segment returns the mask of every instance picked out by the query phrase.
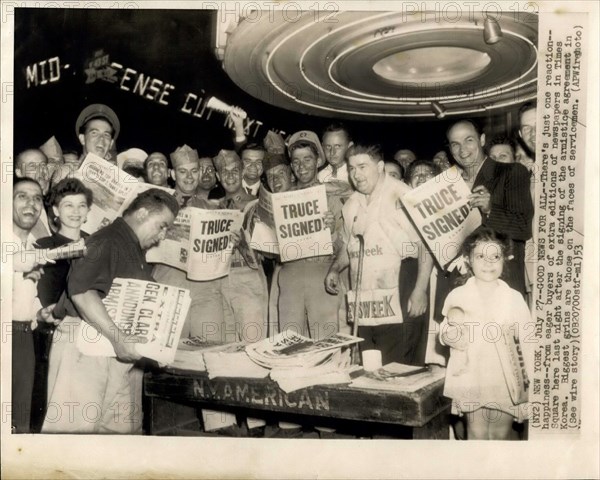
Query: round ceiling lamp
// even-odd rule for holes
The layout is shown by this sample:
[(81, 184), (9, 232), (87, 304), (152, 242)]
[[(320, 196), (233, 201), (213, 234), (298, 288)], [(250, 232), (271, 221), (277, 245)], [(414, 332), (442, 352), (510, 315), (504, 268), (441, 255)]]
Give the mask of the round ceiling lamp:
[[(484, 30), (486, 15), (478, 11), (446, 22), (434, 16), (410, 18), (400, 12), (341, 12), (325, 21), (316, 21), (309, 11), (292, 22), (285, 18), (285, 12), (275, 10), (250, 21), (242, 19), (235, 25), (228, 28), (225, 45), (221, 48), (223, 67), (234, 82), (249, 94), (270, 104), (306, 114), (351, 119), (438, 118), (455, 115), (476, 115), (522, 102), (535, 97), (537, 92), (537, 39), (538, 19), (537, 15), (521, 16), (516, 20), (507, 12), (493, 20), (491, 35)], [(441, 115), (437, 106), (444, 108)]]
[(430, 82), (452, 83), (461, 82), (477, 77), (491, 63), (491, 58), (487, 53), (460, 47), (442, 47), (421, 48), (395, 53), (381, 59), (372, 66), (373, 71), (383, 79), (400, 84), (418, 81), (425, 78)]

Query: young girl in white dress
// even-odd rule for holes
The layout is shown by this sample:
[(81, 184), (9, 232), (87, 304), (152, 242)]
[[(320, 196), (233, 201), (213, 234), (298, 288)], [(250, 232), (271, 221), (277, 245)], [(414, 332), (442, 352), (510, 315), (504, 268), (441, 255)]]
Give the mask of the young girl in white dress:
[(531, 342), (533, 326), (529, 309), (521, 294), (500, 279), (504, 265), (509, 256), (510, 242), (488, 228), (479, 228), (463, 242), (463, 253), (470, 275), (465, 284), (452, 290), (446, 299), (443, 309), (445, 318), (440, 327), (440, 341), (451, 348), (443, 394), (452, 399), (452, 413), (465, 417), (467, 429), (467, 439), (513, 439), (512, 421), (522, 422), (526, 418), (527, 374), (521, 369), (521, 388), (514, 388), (514, 377), (503, 370), (500, 355), (506, 351), (507, 338), (505, 333), (527, 348), (527, 341)]

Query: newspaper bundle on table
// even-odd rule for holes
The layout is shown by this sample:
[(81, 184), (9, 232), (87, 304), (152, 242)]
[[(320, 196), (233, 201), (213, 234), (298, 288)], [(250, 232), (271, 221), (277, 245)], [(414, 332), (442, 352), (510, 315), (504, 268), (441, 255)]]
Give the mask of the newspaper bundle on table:
[(212, 348), (204, 352), (204, 360), (209, 378), (224, 377), (253, 378), (264, 378), (268, 376), (269, 370), (262, 366), (251, 360), (246, 351), (247, 342), (239, 342), (225, 345), (216, 348)]
[(433, 365), (426, 367), (413, 366), (392, 362), (372, 372), (366, 372), (361, 376), (354, 378), (350, 386), (363, 389), (369, 389), (393, 391), (413, 392), (430, 384), (434, 381), (445, 377), (445, 368)]
[[(143, 280), (120, 278), (115, 278), (109, 292), (102, 301), (111, 319), (120, 331), (128, 335), (135, 335), (145, 338), (147, 343), (136, 343), (136, 349), (140, 355), (167, 364), (174, 360), (183, 326), (191, 301), (189, 290)], [(91, 325), (82, 322), (77, 341), (77, 346), (81, 353), (94, 356), (116, 356), (112, 344)]]
[(360, 366), (351, 364), (349, 350), (334, 349), (329, 357), (319, 365), (306, 367), (276, 368), (272, 369), (270, 373), (270, 377), (277, 382), (280, 388), (287, 393), (311, 386), (318, 385), (349, 384), (352, 380), (351, 375), (363, 369)]
[(151, 188), (158, 188), (172, 194), (175, 190), (140, 182), (134, 177), (128, 174), (113, 164), (89, 152), (74, 176), (93, 192), (93, 202), (88, 215), (86, 223), (82, 225), (82, 230), (90, 234), (111, 223), (122, 214), (132, 201), (141, 193)]
[(205, 341), (202, 337), (181, 338), (174, 360), (170, 365), (180, 369), (199, 371), (206, 371), (210, 379), (218, 377), (257, 378), (264, 378), (268, 376), (269, 370), (252, 361), (246, 352), (247, 342), (239, 342), (228, 344), (217, 344)]
[(274, 253), (279, 253), (283, 262), (323, 255), (329, 255), (333, 253), (333, 246), (330, 230), (325, 227), (324, 216), (328, 209), (326, 192), (326, 188), (323, 184), (310, 188), (279, 193), (271, 193), (261, 186), (257, 211), (260, 222), (256, 223), (252, 238), (252, 247), (258, 250)]
[(427, 244), (430, 250), (439, 264), (444, 267), (456, 257), (465, 238), (481, 225), (481, 214), (477, 208), (473, 209), (469, 206), (468, 196), (472, 193), (456, 167), (452, 167), (402, 196), (402, 201), (410, 217)]
[(306, 368), (322, 364), (339, 349), (359, 342), (364, 339), (355, 336), (339, 333), (332, 335), (321, 340), (313, 340), (298, 334), (291, 330), (286, 331), (264, 340), (248, 345), (246, 351), (251, 359), (257, 363), (267, 368)]
[(208, 210), (192, 207), (188, 207), (181, 210), (167, 233), (166, 238), (158, 245), (147, 251), (146, 260), (150, 263), (162, 263), (187, 272), (187, 277), (192, 280), (199, 281), (211, 280), (225, 276), (229, 273), (233, 247), (231, 232), (239, 232), (243, 222), (243, 213), (236, 210)]

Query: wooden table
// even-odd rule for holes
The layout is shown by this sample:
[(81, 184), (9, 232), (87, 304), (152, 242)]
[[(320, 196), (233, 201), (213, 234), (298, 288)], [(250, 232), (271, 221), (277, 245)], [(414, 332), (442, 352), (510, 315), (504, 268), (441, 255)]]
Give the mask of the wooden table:
[(443, 396), (443, 370), (427, 385), (413, 392), (403, 392), (353, 388), (348, 386), (329, 385), (308, 387), (287, 394), (271, 379), (218, 378), (209, 379), (206, 372), (188, 371), (169, 368), (146, 373), (144, 385), (147, 417), (146, 429), (148, 433), (155, 435), (176, 433), (178, 425), (193, 421), (196, 407), (224, 407), (228, 409), (239, 410), (277, 412), (285, 416), (310, 416), (319, 424), (331, 419), (335, 422), (349, 421), (388, 424), (412, 428), (411, 438), (432, 439), (448, 439), (448, 418), (450, 407), (450, 400)]

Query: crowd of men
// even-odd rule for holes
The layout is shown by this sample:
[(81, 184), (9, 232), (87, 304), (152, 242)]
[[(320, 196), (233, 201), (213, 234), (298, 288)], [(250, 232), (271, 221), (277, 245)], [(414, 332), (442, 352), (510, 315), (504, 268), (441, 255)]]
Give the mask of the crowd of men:
[[(513, 139), (499, 138), (489, 142), (475, 120), (459, 119), (447, 128), (448, 156), (443, 150), (430, 159), (420, 159), (410, 150), (402, 149), (388, 162), (376, 146), (356, 144), (346, 126), (332, 123), (320, 136), (309, 130), (298, 131), (285, 140), (270, 131), (262, 143), (249, 143), (244, 135), (243, 112), (235, 107), (230, 114), (236, 135), (230, 146), (211, 158), (184, 144), (169, 154), (132, 149), (116, 154), (114, 145), (122, 130), (117, 114), (107, 105), (93, 104), (85, 108), (76, 120), (75, 130), (82, 152), (62, 151), (54, 137), (40, 147), (27, 149), (16, 156), (13, 195), (13, 227), (16, 252), (13, 256), (13, 431), (26, 432), (37, 429), (32, 404), (36, 365), (50, 354), (50, 378), (42, 380), (47, 404), (61, 410), (60, 420), (49, 421), (48, 412), (41, 431), (61, 433), (141, 433), (141, 404), (142, 360), (133, 347), (139, 340), (116, 329), (101, 301), (116, 277), (145, 279), (190, 289), (192, 302), (182, 335), (213, 342), (256, 341), (289, 328), (318, 340), (338, 331), (350, 332), (345, 295), (348, 290), (363, 289), (398, 292), (400, 311), (380, 324), (376, 319), (358, 326), (363, 348), (381, 350), (383, 364), (394, 361), (415, 365), (424, 364), (430, 311), (439, 311), (457, 273), (434, 268), (434, 260), (404, 210), (400, 199), (407, 192), (455, 164), (472, 191), (470, 205), (480, 210), (484, 225), (509, 235), (515, 245), (514, 257), (508, 264), (507, 284), (526, 295), (530, 286), (524, 244), (531, 239), (532, 210), (531, 179), (535, 164), (535, 104), (525, 104), (519, 113), (520, 127)], [(56, 234), (56, 221), (45, 200), (60, 182), (73, 177), (87, 153), (94, 153), (150, 185), (175, 188), (173, 197), (158, 188), (145, 191), (116, 221), (87, 238), (88, 256), (70, 262), (65, 288), (56, 304), (40, 305), (38, 285), (48, 259), (32, 254), (36, 240)], [(261, 185), (274, 193), (308, 188), (325, 184), (328, 208), (323, 219), (332, 236), (334, 253), (287, 262), (251, 249), (248, 240), (257, 219), (252, 210)], [(147, 265), (144, 250), (162, 241), (180, 209), (189, 207), (248, 211), (242, 230), (233, 234), (235, 246), (228, 276), (203, 282), (188, 280), (186, 273), (168, 265)], [(90, 357), (77, 351), (72, 333), (85, 321), (111, 340), (117, 358)], [(225, 430), (237, 425), (234, 417), (203, 410), (204, 423), (208, 425), (218, 416), (217, 428)], [(53, 341), (33, 341), (36, 324), (57, 325)], [(262, 419), (247, 419), (249, 430), (264, 428)], [(430, 295), (430, 277), (437, 270), (437, 295)], [(356, 285), (360, 252), (364, 253), (360, 285)], [(98, 406), (98, 415), (88, 411), (91, 404)]]

